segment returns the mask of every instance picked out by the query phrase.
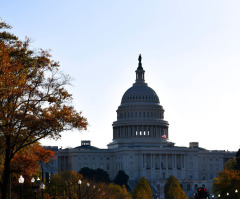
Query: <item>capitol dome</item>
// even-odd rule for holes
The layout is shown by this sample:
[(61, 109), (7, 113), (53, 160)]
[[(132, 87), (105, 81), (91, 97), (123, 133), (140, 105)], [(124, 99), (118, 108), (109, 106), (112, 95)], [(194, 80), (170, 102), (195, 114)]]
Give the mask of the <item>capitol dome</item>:
[(145, 102), (156, 103), (160, 103), (159, 100), (159, 99), (156, 93), (153, 89), (149, 87), (145, 84), (141, 85), (134, 85), (125, 92), (122, 98), (121, 103), (121, 104), (128, 103)]
[(139, 60), (138, 67), (136, 71), (136, 79), (134, 84), (124, 94), (122, 98), (121, 103), (117, 110), (117, 121), (113, 122), (113, 142), (108, 145), (109, 148), (113, 148), (121, 146), (156, 146), (160, 146), (172, 144), (168, 142), (168, 122), (164, 120), (164, 110), (160, 103), (159, 99), (155, 91), (151, 88), (145, 82), (144, 76), (145, 72), (142, 66), (142, 61), (141, 54), (138, 59)]

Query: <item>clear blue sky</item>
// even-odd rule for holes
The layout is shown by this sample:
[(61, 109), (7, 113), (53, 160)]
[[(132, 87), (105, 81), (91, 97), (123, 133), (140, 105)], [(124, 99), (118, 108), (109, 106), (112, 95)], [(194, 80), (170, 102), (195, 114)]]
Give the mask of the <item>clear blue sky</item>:
[(112, 138), (112, 122), (116, 120), (116, 110), (120, 104), (121, 98), (124, 93), (134, 82), (138, 56), (141, 52), (143, 59), (143, 66), (146, 72), (146, 83), (156, 91), (165, 110), (165, 119), (170, 123), (169, 130), (170, 140), (174, 142), (179, 146), (187, 146), (192, 141), (198, 141), (201, 147), (209, 149), (237, 150), (240, 146), (240, 21), (240, 0), (203, 0), (199, 1), (187, 0), (161, 0), (151, 1), (133, 0), (109, 1), (103, 0), (81, 1), (43, 0), (39, 1), (21, 0), (2, 0), (0, 4), (0, 17), (6, 22), (13, 26), (12, 31), (23, 40), (25, 36), (32, 38), (32, 48), (52, 49), (53, 59), (60, 61), (61, 69), (73, 78), (73, 86), (68, 88), (74, 98), (73, 103), (78, 111), (82, 110), (84, 116), (88, 118), (90, 125), (87, 132), (64, 132), (61, 140), (57, 142), (46, 140), (41, 142), (46, 145), (70, 146), (72, 147), (80, 145), (81, 140), (90, 139), (95, 146), (105, 148)]

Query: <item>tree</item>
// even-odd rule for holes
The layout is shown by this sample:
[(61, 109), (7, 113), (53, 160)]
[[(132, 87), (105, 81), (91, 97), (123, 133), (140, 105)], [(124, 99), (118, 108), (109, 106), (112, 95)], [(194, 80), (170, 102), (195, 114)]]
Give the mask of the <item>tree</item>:
[(164, 186), (164, 190), (165, 198), (168, 199), (187, 199), (187, 196), (181, 187), (177, 179), (172, 175), (166, 180), (166, 182)]
[(61, 172), (57, 174), (55, 174), (51, 177), (51, 181), (50, 182), (46, 188), (46, 191), (51, 197), (56, 198), (61, 198), (65, 196), (65, 197), (72, 198), (77, 198), (78, 188), (78, 182), (81, 178), (82, 180), (82, 175), (77, 173), (74, 171), (64, 171), (66, 172)]
[(109, 183), (110, 181), (109, 174), (105, 171), (103, 169), (97, 168), (96, 170), (86, 167), (85, 167), (83, 168), (79, 171), (79, 173), (84, 176), (83, 177), (89, 180), (99, 182)]
[(64, 171), (66, 172), (61, 172), (53, 175), (50, 182), (47, 187), (46, 191), (49, 195), (51, 197), (56, 199), (65, 198), (73, 199), (74, 198), (78, 198), (78, 194), (80, 194), (78, 181), (81, 179), (81, 198), (84, 199), (107, 199), (111, 198), (112, 199), (131, 199), (131, 194), (127, 192), (126, 188), (124, 186), (122, 187), (118, 186), (120, 185), (110, 184), (95, 181), (94, 180), (84, 179), (82, 175), (73, 171)]
[(138, 182), (135, 189), (133, 190), (132, 195), (133, 199), (152, 199), (152, 191), (150, 186), (146, 178), (144, 177), (142, 177)]
[(202, 187), (199, 187), (197, 193), (195, 195), (194, 199), (205, 199), (209, 197), (209, 194), (206, 188)]
[(240, 148), (236, 154), (236, 169), (240, 170)]
[(130, 199), (132, 198), (130, 193), (128, 193), (126, 187), (123, 185), (122, 187), (118, 185), (114, 184), (109, 184), (107, 188), (107, 193), (108, 191), (109, 198), (114, 199)]
[(37, 142), (33, 144), (29, 146), (28, 146), (16, 153), (11, 162), (10, 169), (13, 174), (12, 176), (14, 176), (18, 177), (23, 174), (24, 178), (31, 179), (33, 175), (36, 175), (39, 171), (40, 167), (39, 162), (49, 162), (51, 158), (55, 158), (54, 154), (55, 154), (53, 151), (44, 149), (38, 142)]
[[(52, 138), (57, 139), (61, 137), (60, 132), (75, 128), (81, 130), (86, 128), (88, 123), (85, 118), (81, 116), (81, 112), (77, 112), (71, 104), (72, 97), (64, 87), (69, 84), (69, 77), (60, 72), (59, 67), (59, 63), (51, 59), (49, 52), (43, 50), (35, 51), (29, 49), (29, 39), (22, 41), (12, 34), (4, 31), (0, 33), (0, 152), (4, 157), (4, 162), (2, 178), (2, 198), (7, 199), (9, 178), (11, 172), (10, 165), (15, 155), (24, 148), (44, 138)], [(0, 22), (0, 29), (7, 28), (11, 28), (5, 22)]]
[(234, 159), (230, 159), (225, 165), (225, 167), (223, 171), (218, 173), (218, 177), (214, 178), (213, 184), (212, 186), (212, 190), (214, 194), (218, 194), (225, 195), (228, 193), (229, 193), (229, 197), (235, 197), (235, 190), (240, 188), (240, 170), (236, 169), (237, 167), (237, 162), (236, 158), (232, 158)]
[(128, 183), (129, 177), (123, 170), (119, 170), (117, 175), (116, 176), (114, 180), (114, 183), (119, 185), (122, 186), (123, 185), (128, 186)]

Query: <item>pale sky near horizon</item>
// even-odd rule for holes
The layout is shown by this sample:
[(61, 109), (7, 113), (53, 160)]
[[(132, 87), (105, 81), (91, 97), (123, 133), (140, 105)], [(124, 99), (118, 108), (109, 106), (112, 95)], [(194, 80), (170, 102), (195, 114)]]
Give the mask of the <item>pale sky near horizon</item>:
[(134, 83), (139, 54), (142, 53), (142, 61), (145, 71), (145, 79), (149, 86), (155, 90), (165, 111), (165, 118), (169, 123), (169, 135), (170, 141), (175, 142), (177, 146), (188, 146), (189, 142), (197, 141), (201, 147), (213, 150), (225, 150), (236, 151), (240, 146), (240, 9), (240, 0), (203, 0), (199, 1), (185, 0), (151, 0), (147, 1), (139, 0), (126, 1), (94, 0), (90, 1), (74, 0), (69, 1), (57, 0), (43, 0), (39, 1), (21, 0), (1, 0), (0, 7), (0, 17), (6, 22), (13, 26), (12, 32), (23, 39), (27, 36), (32, 39), (32, 47), (36, 49), (40, 48), (52, 50), (53, 59), (59, 61), (63, 72), (70, 75), (73, 80), (69, 90), (73, 95), (73, 105), (87, 118), (90, 125), (87, 131), (80, 132), (76, 131), (62, 133), (62, 139), (57, 141), (49, 140), (41, 141), (45, 145), (56, 145), (64, 147), (72, 147), (79, 146), (82, 140), (91, 140), (92, 145), (103, 148), (112, 140), (112, 122), (116, 120), (116, 111), (126, 90)]

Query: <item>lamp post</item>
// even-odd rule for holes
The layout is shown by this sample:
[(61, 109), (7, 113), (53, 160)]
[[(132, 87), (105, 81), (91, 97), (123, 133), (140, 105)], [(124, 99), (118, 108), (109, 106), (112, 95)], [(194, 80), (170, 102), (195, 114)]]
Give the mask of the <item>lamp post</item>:
[(218, 193), (218, 199), (221, 197), (220, 193), (219, 195)]
[(78, 193), (79, 199), (81, 199), (81, 183), (82, 183), (80, 179), (78, 182)]
[(24, 179), (22, 175), (21, 174), (18, 180), (21, 185), (21, 199), (23, 199), (23, 187)]
[(227, 194), (227, 198), (229, 198), (229, 193), (227, 192), (226, 196)]
[[(36, 199), (36, 195), (38, 187), (39, 186), (33, 183), (35, 183), (35, 179), (33, 176), (31, 180), (32, 186), (32, 190), (34, 194), (34, 198)], [(36, 182), (38, 185), (40, 181), (39, 177), (36, 181)]]
[(85, 184), (87, 185), (87, 196), (89, 199), (90, 193), (89, 189), (90, 187), (90, 183)]
[(44, 199), (44, 190), (45, 186), (43, 182), (42, 182), (40, 186), (40, 188), (42, 191), (42, 199)]
[(238, 190), (236, 189), (235, 191), (236, 199), (238, 198)]

